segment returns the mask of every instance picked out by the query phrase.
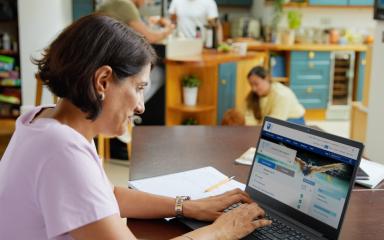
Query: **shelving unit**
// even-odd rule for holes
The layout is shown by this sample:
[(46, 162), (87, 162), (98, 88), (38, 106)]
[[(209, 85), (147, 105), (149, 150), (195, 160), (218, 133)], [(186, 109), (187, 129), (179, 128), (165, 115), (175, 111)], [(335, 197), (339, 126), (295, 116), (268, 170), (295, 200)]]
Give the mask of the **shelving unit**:
[[(217, 89), (217, 81), (213, 81), (211, 80), (218, 77), (218, 70), (217, 66), (211, 66), (201, 67), (194, 65), (185, 64), (181, 65), (176, 63), (167, 65), (167, 78), (173, 80), (167, 82), (166, 99), (167, 104), (166, 113), (166, 119), (167, 125), (177, 125), (182, 123), (185, 119), (192, 118), (197, 120), (198, 124), (207, 125), (212, 125), (216, 124)], [(183, 105), (183, 103), (181, 79), (186, 75), (194, 74), (201, 80), (201, 84), (198, 90), (197, 105), (192, 107)]]
[[(343, 9), (348, 8), (348, 9), (355, 8), (372, 8), (373, 6), (373, 1), (371, 0), (343, 0), (342, 2), (338, 0), (320, 0), (312, 1), (308, 0), (310, 1), (296, 2), (290, 2), (285, 4), (284, 7), (287, 8), (339, 8)], [(267, 0), (267, 4), (271, 5), (272, 4), (274, 0)], [(338, 3), (336, 2), (339, 1)]]
[(13, 125), (9, 123), (14, 121), (20, 114), (21, 98), (20, 60), (18, 49), (19, 38), (18, 33), (17, 1), (13, 0), (8, 0), (4, 1), (4, 7), (1, 13), (0, 20), (0, 42), (3, 43), (3, 35), (7, 34), (10, 38), (9, 46), (4, 46), (4, 44), (0, 44), (0, 55), (2, 59), (0, 62), (0, 123), (1, 127), (0, 132), (8, 131), (12, 131), (11, 127), (6, 127)]
[[(231, 108), (235, 108), (241, 111), (245, 110), (245, 103), (244, 99), (249, 92), (250, 88), (246, 77), (250, 69), (256, 65), (263, 65), (266, 61), (266, 55), (262, 53), (251, 52), (244, 56), (231, 53), (219, 53), (215, 51), (205, 50), (198, 60), (192, 61), (187, 58), (184, 60), (166, 60), (166, 125), (169, 126), (182, 124), (187, 120), (193, 119), (200, 125), (213, 125), (220, 124), (225, 111)], [(198, 90), (197, 105), (192, 107), (183, 105), (183, 94), (181, 82), (184, 76), (194, 74), (201, 82)]]

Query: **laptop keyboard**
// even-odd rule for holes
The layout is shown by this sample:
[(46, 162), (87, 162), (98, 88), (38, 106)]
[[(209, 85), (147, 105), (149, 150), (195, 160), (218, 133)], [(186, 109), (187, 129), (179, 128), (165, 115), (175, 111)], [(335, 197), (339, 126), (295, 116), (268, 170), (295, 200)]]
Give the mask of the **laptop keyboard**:
[[(282, 239), (293, 240), (310, 240), (311, 238), (285, 224), (278, 219), (274, 217), (267, 213), (266, 214), (265, 219), (269, 219), (272, 220), (272, 224), (269, 226), (261, 228), (255, 230), (252, 234), (255, 239), (265, 240), (266, 239), (278, 240)], [(239, 207), (242, 203), (235, 203), (223, 211), (227, 212), (235, 208)]]

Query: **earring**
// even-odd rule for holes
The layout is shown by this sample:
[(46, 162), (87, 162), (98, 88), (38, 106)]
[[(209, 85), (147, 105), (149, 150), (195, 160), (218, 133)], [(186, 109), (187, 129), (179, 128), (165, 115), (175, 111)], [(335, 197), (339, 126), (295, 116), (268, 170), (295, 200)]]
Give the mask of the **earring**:
[(100, 93), (99, 96), (99, 97), (102, 102), (105, 98), (105, 94), (104, 93)]

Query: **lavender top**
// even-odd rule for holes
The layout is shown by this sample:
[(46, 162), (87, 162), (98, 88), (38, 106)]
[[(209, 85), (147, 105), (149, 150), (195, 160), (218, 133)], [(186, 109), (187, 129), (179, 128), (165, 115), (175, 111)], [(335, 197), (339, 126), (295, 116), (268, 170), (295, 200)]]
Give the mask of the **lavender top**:
[(41, 118), (30, 123), (36, 114), (40, 111), (42, 107), (38, 107), (20, 117), (16, 122), (16, 130), (0, 162), (0, 239), (27, 239), (31, 240), (56, 239), (72, 239), (67, 232), (111, 215), (119, 213), (118, 205), (93, 143), (89, 142), (79, 133), (70, 127), (53, 119)]

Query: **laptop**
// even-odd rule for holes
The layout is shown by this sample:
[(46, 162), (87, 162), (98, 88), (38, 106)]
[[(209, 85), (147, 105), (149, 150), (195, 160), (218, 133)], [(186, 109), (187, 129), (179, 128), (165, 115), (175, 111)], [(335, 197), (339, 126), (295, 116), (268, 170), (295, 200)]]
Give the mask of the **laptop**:
[[(265, 117), (245, 191), (266, 211), (267, 217), (273, 221), (272, 225), (264, 228), (258, 229), (243, 239), (338, 239), (361, 157), (364, 145), (360, 143), (303, 126), (271, 118)], [(201, 227), (208, 223), (187, 219), (180, 220), (193, 229)]]

